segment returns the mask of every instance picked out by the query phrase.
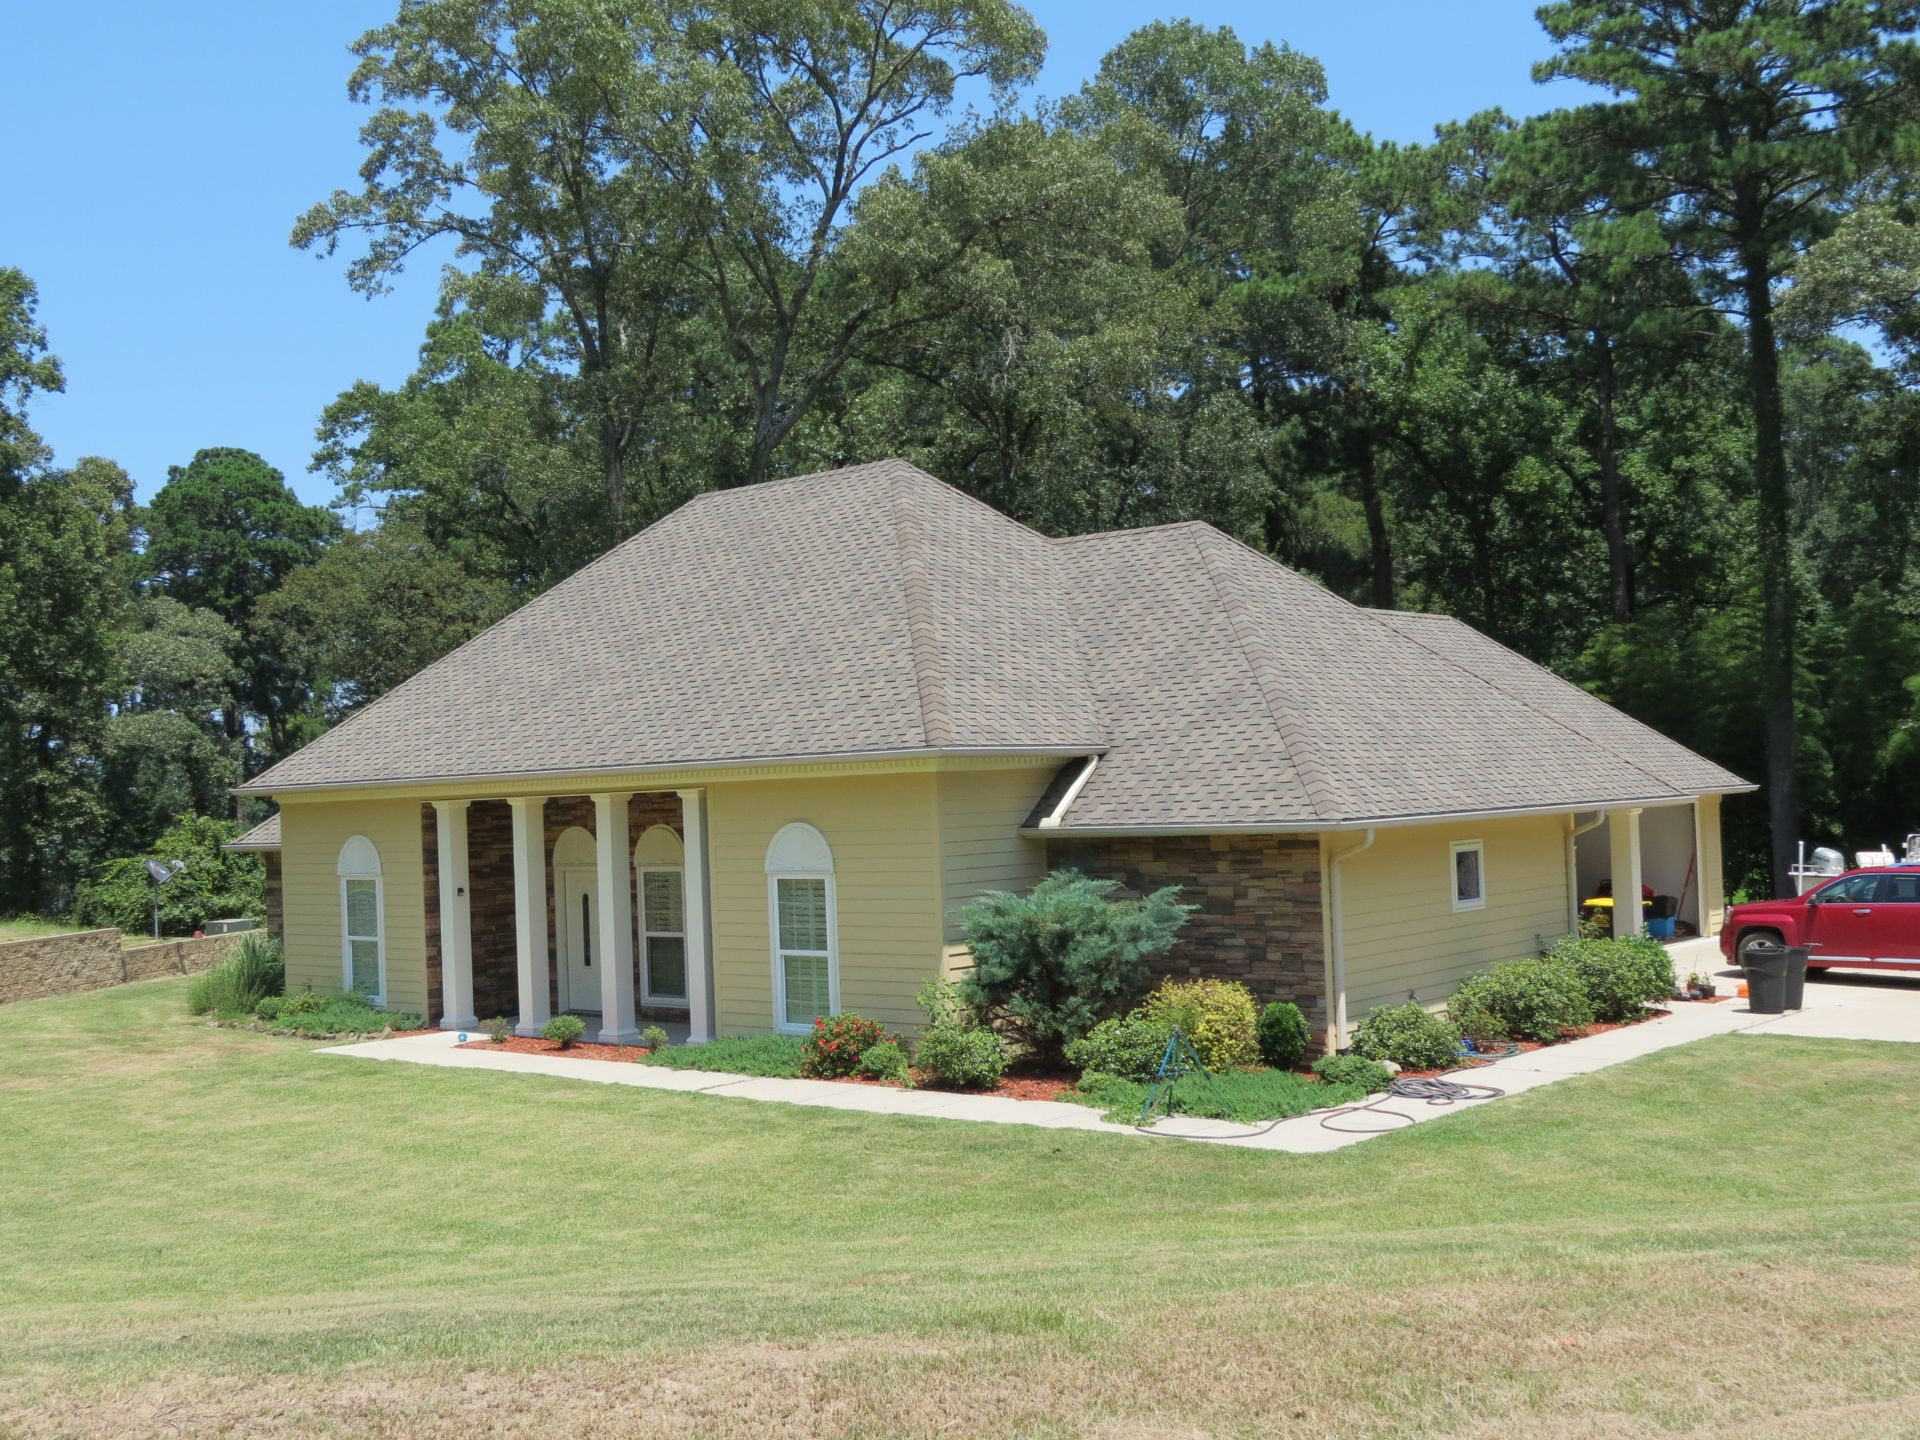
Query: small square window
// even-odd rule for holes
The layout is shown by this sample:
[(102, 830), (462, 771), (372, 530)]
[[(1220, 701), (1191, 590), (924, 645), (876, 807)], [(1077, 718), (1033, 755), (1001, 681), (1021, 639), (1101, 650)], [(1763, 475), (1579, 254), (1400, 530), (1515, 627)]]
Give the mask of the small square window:
[(1484, 843), (1477, 841), (1452, 842), (1451, 850), (1453, 896), (1452, 907), (1455, 912), (1483, 908), (1485, 904)]

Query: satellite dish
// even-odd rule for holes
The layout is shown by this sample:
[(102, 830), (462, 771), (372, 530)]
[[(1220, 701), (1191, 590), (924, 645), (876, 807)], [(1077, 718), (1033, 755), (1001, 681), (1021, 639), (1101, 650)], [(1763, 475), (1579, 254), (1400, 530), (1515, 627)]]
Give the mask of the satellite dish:
[(145, 867), (150, 879), (157, 885), (166, 885), (185, 868), (186, 862), (182, 859), (169, 864), (147, 859)]

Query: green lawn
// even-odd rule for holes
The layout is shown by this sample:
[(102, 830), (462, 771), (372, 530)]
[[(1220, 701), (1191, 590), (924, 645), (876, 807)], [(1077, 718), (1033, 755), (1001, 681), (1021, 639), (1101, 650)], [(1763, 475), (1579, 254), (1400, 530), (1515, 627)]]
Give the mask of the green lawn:
[[(0, 943), (80, 932), (92, 927), (78, 926), (70, 922), (50, 920), (35, 916), (0, 917)], [(123, 932), (121, 944), (123, 950), (137, 948), (153, 943), (150, 933), (144, 930)], [(185, 938), (181, 936), (168, 935), (166, 939)]]
[(48, 920), (33, 916), (9, 916), (0, 918), (0, 943), (48, 936), (73, 932), (77, 928), (69, 923)]
[(325, 1058), (309, 1042), (204, 1027), (183, 1014), (184, 981), (168, 981), (0, 1008), (0, 1435), (1105, 1436), (1895, 1436), (1920, 1431), (1920, 1047), (1744, 1038), (1717, 1039), (1329, 1155), (1296, 1158), (1145, 1139), (845, 1114), (577, 1082)]

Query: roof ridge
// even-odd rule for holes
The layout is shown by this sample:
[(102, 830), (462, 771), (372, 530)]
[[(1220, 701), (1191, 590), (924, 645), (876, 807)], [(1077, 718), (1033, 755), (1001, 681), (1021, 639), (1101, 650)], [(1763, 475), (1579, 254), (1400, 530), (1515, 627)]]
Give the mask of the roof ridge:
[[(1620, 763), (1675, 794), (1682, 793), (1676, 784), (1646, 768), (1605, 740), (1530, 703), (1525, 697), (1432, 647), (1383, 618), (1384, 614), (1403, 612), (1383, 612), (1356, 605), (1355, 609), (1454, 670), (1473, 678), (1545, 721), (1612, 755)], [(1607, 705), (1545, 666), (1533, 661), (1455, 616), (1441, 612), (1405, 612), (1426, 615), (1444, 614), (1447, 619), (1539, 670), (1570, 689), (1602, 704)], [(1610, 711), (1646, 729), (1652, 729), (1615, 707), (1607, 706)]]
[(896, 473), (889, 476), (889, 507), (895, 535), (906, 621), (923, 730), (928, 745), (954, 744), (954, 727), (950, 697), (944, 679), (939, 627), (931, 593), (924, 534), (919, 514), (903, 493), (904, 476)]
[[(1677, 794), (1681, 792), (1675, 784), (1652, 772), (1600, 739), (1533, 705), (1501, 684), (1426, 644), (1412, 634), (1394, 625), (1384, 617), (1388, 614), (1442, 614), (1446, 612), (1415, 612), (1383, 611), (1357, 604), (1327, 587), (1319, 586), (1321, 590), (1340, 604), (1361, 615), (1459, 673), (1479, 682), (1494, 692), (1548, 723), (1604, 751), (1625, 766), (1644, 776), (1653, 783)], [(1207, 526), (1226, 540), (1280, 570), (1298, 576), (1296, 572), (1242, 540), (1215, 527)], [(1498, 646), (1498, 641), (1451, 615), (1446, 615), (1449, 619)], [(1551, 675), (1555, 672), (1508, 649), (1519, 659)], [(1555, 675), (1565, 684), (1572, 684)]]
[(1199, 529), (1227, 535), (1211, 523), (1196, 519), (1161, 522), (1148, 526), (1123, 527), (1093, 532), (1084, 532), (1060, 536), (1041, 536), (1051, 544), (1062, 545), (1086, 541), (1130, 537), (1165, 531)]
[[(1340, 798), (1313, 749), (1311, 742), (1283, 697), (1273, 663), (1258, 639), (1258, 632), (1245, 615), (1245, 608), (1237, 593), (1231, 595), (1205, 546), (1194, 540), (1195, 553), (1227, 617), (1238, 646), (1264, 702), (1286, 756), (1300, 778), (1318, 819), (1340, 818)], [(1231, 539), (1210, 525), (1202, 527)]]

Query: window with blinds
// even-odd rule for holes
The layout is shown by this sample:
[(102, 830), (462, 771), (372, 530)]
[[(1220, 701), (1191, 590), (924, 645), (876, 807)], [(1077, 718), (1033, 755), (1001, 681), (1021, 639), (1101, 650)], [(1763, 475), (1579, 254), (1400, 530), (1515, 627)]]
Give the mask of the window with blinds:
[(347, 988), (378, 1001), (382, 996), (382, 944), (378, 878), (345, 878), (343, 883), (344, 938)]
[(688, 994), (683, 872), (676, 869), (648, 869), (640, 872), (642, 948), (644, 960), (644, 993), (649, 1002), (686, 1003)]
[(831, 995), (828, 880), (824, 877), (778, 877), (775, 882), (775, 904), (777, 923), (777, 953), (781, 982), (782, 1022), (789, 1028), (809, 1027), (816, 1017), (831, 1013)]

